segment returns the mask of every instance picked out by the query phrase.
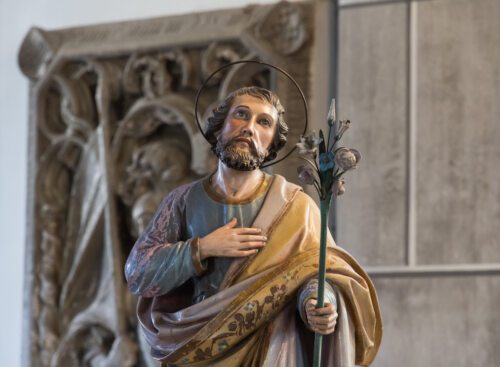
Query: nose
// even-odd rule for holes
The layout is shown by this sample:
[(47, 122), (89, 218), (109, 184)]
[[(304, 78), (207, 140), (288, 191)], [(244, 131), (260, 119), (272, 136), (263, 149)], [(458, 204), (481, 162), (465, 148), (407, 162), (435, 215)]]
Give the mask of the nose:
[(256, 122), (254, 117), (253, 117), (249, 119), (248, 119), (245, 124), (242, 128), (241, 131), (243, 135), (252, 136), (254, 136), (255, 132), (255, 126)]

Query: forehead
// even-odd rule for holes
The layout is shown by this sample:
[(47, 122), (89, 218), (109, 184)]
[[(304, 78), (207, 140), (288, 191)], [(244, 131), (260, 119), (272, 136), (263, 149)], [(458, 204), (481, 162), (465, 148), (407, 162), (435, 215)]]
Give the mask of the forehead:
[(264, 113), (269, 115), (276, 120), (278, 116), (278, 112), (276, 108), (270, 103), (265, 100), (255, 97), (248, 95), (241, 95), (235, 97), (231, 106), (232, 109), (241, 106), (245, 106), (252, 110), (254, 113), (259, 114)]

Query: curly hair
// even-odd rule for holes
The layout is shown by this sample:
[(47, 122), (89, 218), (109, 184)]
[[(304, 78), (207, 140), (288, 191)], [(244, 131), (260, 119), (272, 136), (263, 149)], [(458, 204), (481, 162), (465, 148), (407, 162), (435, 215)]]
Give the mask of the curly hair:
[(287, 138), (287, 134), (289, 129), (284, 119), (284, 115), (285, 111), (276, 94), (264, 88), (252, 86), (253, 87), (243, 87), (229, 94), (217, 107), (213, 109), (212, 114), (208, 119), (207, 128), (205, 134), (211, 146), (212, 151), (215, 153), (216, 149), (218, 132), (221, 131), (225, 120), (234, 100), (236, 96), (248, 95), (259, 99), (269, 103), (275, 107), (278, 113), (277, 130), (274, 137), (264, 162), (272, 161), (276, 158), (279, 151), (286, 144)]

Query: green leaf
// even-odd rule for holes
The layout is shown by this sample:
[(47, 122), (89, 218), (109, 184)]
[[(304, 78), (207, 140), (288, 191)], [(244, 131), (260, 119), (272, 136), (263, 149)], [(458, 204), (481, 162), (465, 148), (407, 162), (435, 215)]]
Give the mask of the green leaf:
[(324, 135), (322, 130), (320, 128), (319, 132), (319, 136), (321, 139), (321, 141), (319, 145), (319, 149), (320, 153), (325, 153), (326, 151), (326, 145)]

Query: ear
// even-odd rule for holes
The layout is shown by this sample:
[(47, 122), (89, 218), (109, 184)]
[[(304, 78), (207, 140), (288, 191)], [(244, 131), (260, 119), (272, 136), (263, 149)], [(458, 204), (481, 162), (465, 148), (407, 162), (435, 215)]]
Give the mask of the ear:
[(222, 128), (220, 129), (216, 132), (215, 131), (214, 136), (217, 142), (219, 141), (220, 137), (222, 134)]
[(268, 153), (268, 154), (265, 159), (266, 163), (267, 161), (271, 161), (274, 160), (277, 156), (277, 152), (275, 151), (271, 151), (273, 152)]

